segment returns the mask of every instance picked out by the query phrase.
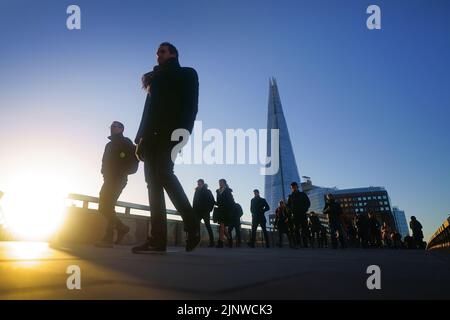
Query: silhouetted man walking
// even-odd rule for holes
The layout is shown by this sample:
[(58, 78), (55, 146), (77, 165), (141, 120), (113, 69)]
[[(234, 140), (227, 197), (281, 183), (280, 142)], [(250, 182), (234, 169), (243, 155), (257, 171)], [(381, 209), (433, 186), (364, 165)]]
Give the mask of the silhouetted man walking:
[(151, 97), (147, 96), (145, 109), (143, 123), (141, 127), (142, 144), (145, 167), (145, 176), (148, 188), (151, 217), (151, 234), (148, 240), (142, 245), (133, 248), (133, 252), (146, 251), (165, 252), (167, 245), (167, 225), (166, 208), (164, 196), (165, 189), (177, 211), (181, 214), (187, 234), (186, 251), (192, 251), (200, 243), (200, 224), (178, 179), (173, 172), (175, 158), (172, 160), (172, 150), (180, 141), (171, 141), (172, 132), (177, 129), (185, 129), (191, 134), (198, 109), (198, 77), (196, 71), (191, 68), (181, 67), (178, 61), (178, 51), (172, 44), (165, 42), (160, 45), (157, 54), (159, 66), (155, 67), (150, 82)]
[(415, 216), (411, 216), (410, 227), (410, 228), (412, 231), (412, 236), (414, 240), (416, 248), (417, 247), (423, 249), (424, 247), (423, 242), (423, 238), (424, 238), (422, 230), (423, 228), (421, 224), (416, 218)]
[(266, 229), (266, 225), (267, 221), (264, 213), (271, 209), (270, 208), (266, 200), (260, 196), (259, 190), (255, 189), (254, 191), (254, 197), (251, 201), (252, 225), (252, 231), (251, 240), (249, 243), (249, 247), (254, 247), (256, 239), (256, 232), (259, 224), (261, 227), (264, 237), (265, 244), (268, 249), (269, 245), (269, 241), (268, 234)]
[(304, 247), (308, 247), (309, 229), (308, 227), (307, 212), (310, 206), (310, 201), (306, 193), (299, 191), (297, 182), (291, 182), (291, 189), (292, 193), (288, 196), (288, 203), (287, 205), (292, 214), (295, 227), (295, 233), (296, 245), (300, 247), (301, 240), (302, 238)]
[(337, 249), (338, 247), (337, 239), (338, 237), (342, 248), (346, 248), (347, 246), (345, 241), (344, 232), (341, 220), (342, 209), (339, 203), (335, 201), (334, 197), (331, 193), (326, 196), (326, 204), (323, 213), (328, 216), (330, 232), (331, 241), (333, 249)]
[(120, 243), (123, 238), (129, 231), (129, 227), (122, 223), (120, 219), (116, 216), (115, 207), (116, 203), (128, 180), (128, 175), (136, 172), (138, 167), (138, 162), (135, 155), (135, 147), (133, 143), (130, 139), (123, 136), (124, 125), (118, 121), (114, 121), (110, 128), (112, 134), (108, 137), (110, 140), (105, 147), (102, 162), (101, 174), (103, 174), (104, 182), (100, 192), (99, 201), (99, 212), (107, 219), (107, 225), (104, 237), (101, 241), (94, 243), (99, 247), (113, 247), (113, 242), (114, 230), (117, 230), (117, 236), (116, 243)]
[(213, 232), (210, 223), (210, 212), (213, 210), (215, 203), (214, 197), (210, 189), (208, 189), (208, 185), (204, 183), (204, 179), (199, 179), (197, 182), (197, 188), (196, 186), (193, 202), (193, 207), (194, 211), (198, 216), (199, 220), (203, 219), (204, 223), (209, 235), (209, 247), (214, 247), (214, 241)]

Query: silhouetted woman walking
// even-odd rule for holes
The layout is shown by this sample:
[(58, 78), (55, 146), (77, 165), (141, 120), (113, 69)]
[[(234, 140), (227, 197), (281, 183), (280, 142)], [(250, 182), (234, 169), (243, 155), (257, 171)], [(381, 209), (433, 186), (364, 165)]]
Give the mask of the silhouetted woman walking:
[(233, 210), (235, 210), (235, 203), (234, 198), (232, 194), (232, 189), (228, 185), (225, 179), (219, 179), (219, 189), (216, 190), (216, 202), (217, 206), (214, 210), (213, 217), (214, 222), (219, 223), (219, 238), (217, 246), (218, 248), (222, 248), (224, 244), (225, 232), (225, 226), (229, 225), (231, 221)]

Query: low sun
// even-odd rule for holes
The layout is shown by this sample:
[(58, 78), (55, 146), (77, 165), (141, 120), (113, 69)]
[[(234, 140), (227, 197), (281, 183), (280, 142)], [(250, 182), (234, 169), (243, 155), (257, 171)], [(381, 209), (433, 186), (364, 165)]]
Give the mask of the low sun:
[(7, 189), (4, 190), (5, 194), (2, 200), (3, 211), (7, 229), (17, 238), (27, 240), (47, 240), (58, 228), (62, 222), (64, 216), (65, 200), (68, 192), (67, 183), (62, 176), (54, 174), (50, 169), (46, 172), (25, 172), (15, 175)]

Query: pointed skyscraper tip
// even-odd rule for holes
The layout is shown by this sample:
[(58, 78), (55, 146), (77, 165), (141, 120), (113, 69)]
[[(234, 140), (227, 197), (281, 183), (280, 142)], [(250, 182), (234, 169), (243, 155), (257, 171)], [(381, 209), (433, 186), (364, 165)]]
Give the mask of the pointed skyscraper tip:
[(274, 77), (272, 77), (272, 82), (274, 86), (277, 86), (276, 78)]

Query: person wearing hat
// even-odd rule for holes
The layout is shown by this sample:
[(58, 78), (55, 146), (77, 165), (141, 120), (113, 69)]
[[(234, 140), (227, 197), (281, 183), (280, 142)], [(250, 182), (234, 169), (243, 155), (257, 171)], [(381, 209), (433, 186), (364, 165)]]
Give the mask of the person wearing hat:
[(96, 242), (94, 246), (101, 247), (113, 247), (114, 230), (117, 230), (117, 235), (116, 244), (120, 243), (125, 235), (129, 232), (129, 227), (124, 224), (116, 215), (115, 208), (116, 203), (119, 197), (126, 185), (128, 180), (128, 175), (137, 172), (138, 161), (135, 155), (135, 146), (131, 140), (123, 136), (124, 126), (120, 121), (114, 121), (109, 128), (111, 134), (108, 138), (110, 141), (106, 144), (102, 160), (101, 172), (103, 176), (104, 182), (100, 191), (98, 211), (106, 218), (107, 224), (104, 236), (101, 241)]

